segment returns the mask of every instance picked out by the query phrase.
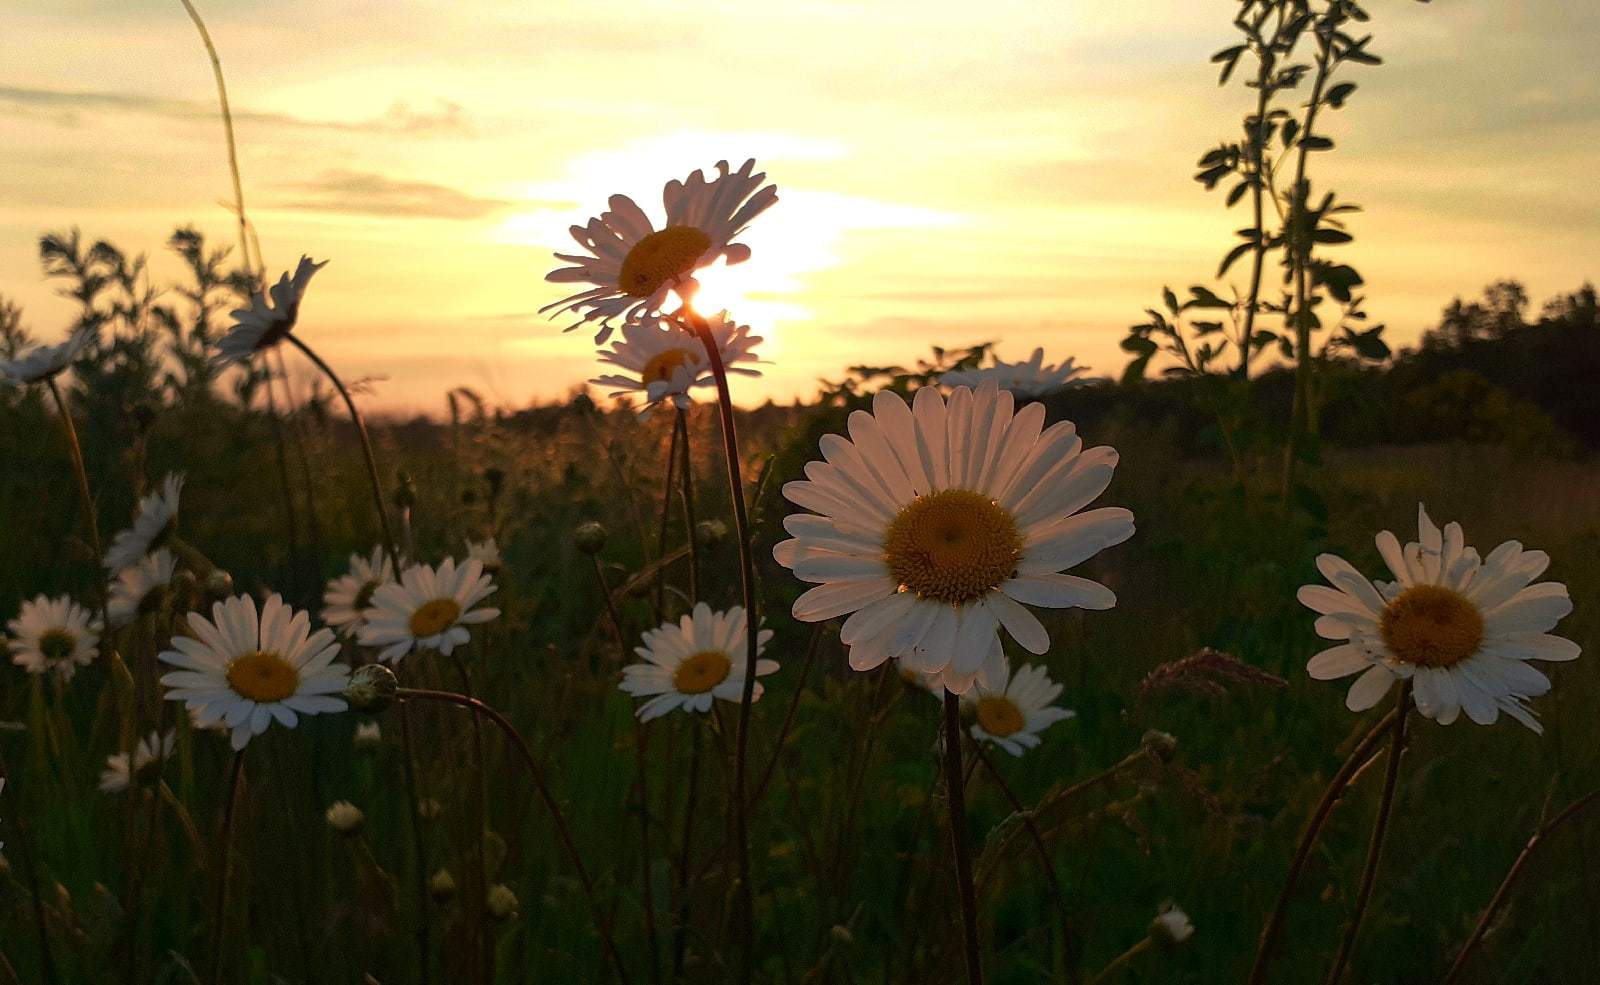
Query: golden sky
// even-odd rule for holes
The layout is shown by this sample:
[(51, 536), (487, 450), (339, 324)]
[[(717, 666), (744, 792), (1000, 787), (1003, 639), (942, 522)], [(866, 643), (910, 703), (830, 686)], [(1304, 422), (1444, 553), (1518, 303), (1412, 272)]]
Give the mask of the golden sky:
[[(910, 363), (931, 345), (998, 340), (1001, 355), (1021, 359), (1036, 345), (1114, 375), (1126, 361), (1116, 344), (1165, 284), (1206, 283), (1246, 215), (1189, 180), (1198, 154), (1233, 132), (1247, 94), (1217, 87), (1208, 55), (1230, 41), (1227, 0), (907, 2), (611, 2), (607, 0), (197, 0), (221, 51), (237, 119), (247, 202), (271, 269), (288, 268), (301, 253), (332, 261), (315, 279), (297, 330), (349, 376), (387, 376), (370, 401), (382, 409), (441, 412), (446, 389), (467, 384), (504, 406), (560, 395), (597, 372), (591, 339), (534, 314), (564, 292), (542, 280), (567, 232), (622, 191), (659, 216), (661, 183), (722, 159), (758, 158), (781, 195), (745, 238), (755, 258), (711, 278), (736, 315), (765, 334), (766, 377), (734, 384), (740, 402), (805, 395), (850, 363)], [(1584, 4), (1467, 0), (1431, 4), (1375, 0), (1373, 30), (1384, 67), (1347, 69), (1359, 90), (1328, 122), (1339, 147), (1314, 177), (1367, 209), (1350, 222), (1372, 312), (1397, 344), (1413, 340), (1447, 301), (1501, 275), (1523, 278), (1536, 301), (1593, 277), (1600, 248), (1600, 87), (1592, 56), (1600, 36)], [(20, 300), (35, 335), (59, 336), (72, 310), (39, 275), (38, 234), (71, 226), (151, 257), (159, 276), (177, 274), (162, 245), (174, 226), (194, 222), (220, 244), (231, 243), (230, 188), (209, 66), (178, 0), (8, 0), (0, 55), (0, 292)]]

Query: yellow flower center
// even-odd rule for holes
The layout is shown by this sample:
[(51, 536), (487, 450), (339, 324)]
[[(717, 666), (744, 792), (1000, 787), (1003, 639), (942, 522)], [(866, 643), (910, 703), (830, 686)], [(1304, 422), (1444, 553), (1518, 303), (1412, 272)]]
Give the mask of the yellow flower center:
[(701, 230), (692, 226), (673, 226), (647, 235), (632, 247), (624, 259), (619, 276), (619, 288), (628, 295), (642, 298), (651, 296), (666, 283), (690, 272), (710, 245), (710, 238)]
[(669, 382), (677, 369), (695, 362), (694, 354), (684, 349), (672, 349), (657, 354), (648, 361), (641, 372), (641, 380), (646, 384), (654, 382)]
[(968, 490), (950, 489), (919, 497), (901, 510), (891, 522), (884, 538), (884, 560), (900, 586), (922, 598), (955, 605), (976, 601), (1011, 577), (1021, 556), (1022, 540), (1012, 514), (988, 497)]
[(1417, 585), (1405, 590), (1385, 607), (1380, 620), (1381, 635), (1391, 654), (1402, 662), (1428, 668), (1448, 668), (1460, 663), (1476, 652), (1484, 637), (1484, 620), (1477, 608), (1467, 599), (1451, 589), (1436, 585)]
[(727, 679), (731, 669), (731, 659), (722, 651), (709, 650), (696, 653), (684, 659), (673, 673), (673, 683), (675, 690), (682, 694), (700, 694), (709, 691)]
[(39, 640), (38, 646), (47, 663), (53, 664), (69, 659), (76, 647), (77, 639), (74, 634), (63, 628), (56, 628), (43, 633)]
[(988, 695), (980, 698), (977, 705), (977, 722), (985, 732), (997, 738), (1004, 738), (1019, 732), (1025, 726), (1025, 719), (1021, 711), (1011, 699), (1002, 695)]
[(428, 601), (415, 610), (409, 621), (409, 627), (413, 636), (419, 638), (425, 638), (437, 635), (454, 624), (461, 613), (461, 607), (454, 598), (439, 598)]
[(230, 687), (239, 695), (257, 703), (271, 703), (284, 700), (296, 692), (299, 682), (299, 673), (285, 658), (276, 652), (254, 651), (235, 658), (227, 667), (226, 679)]

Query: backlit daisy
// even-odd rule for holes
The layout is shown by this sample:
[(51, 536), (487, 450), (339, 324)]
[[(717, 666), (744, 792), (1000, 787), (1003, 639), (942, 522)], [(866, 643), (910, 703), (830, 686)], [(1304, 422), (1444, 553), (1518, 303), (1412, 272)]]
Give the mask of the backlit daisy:
[(37, 345), (12, 359), (0, 361), (0, 382), (19, 386), (50, 380), (65, 370), (95, 336), (94, 328), (87, 328), (77, 331), (62, 342), (52, 345)]
[(171, 583), (175, 569), (175, 562), (170, 550), (160, 548), (134, 564), (120, 570), (110, 588), (107, 606), (111, 628), (119, 628), (130, 623), (149, 606), (159, 603), (164, 589)]
[[(670, 321), (664, 328), (648, 322), (622, 326), (622, 339), (611, 342), (611, 349), (598, 351), (601, 361), (623, 368), (628, 374), (610, 374), (591, 380), (595, 384), (614, 388), (609, 396), (616, 398), (631, 393), (643, 393), (647, 402), (640, 415), (647, 414), (658, 402), (669, 398), (677, 409), (687, 409), (691, 402), (689, 391), (694, 386), (714, 386), (714, 378), (704, 345), (696, 334)], [(749, 376), (761, 376), (759, 371), (738, 363), (755, 361), (754, 348), (762, 339), (751, 334), (748, 326), (736, 325), (724, 312), (707, 320), (728, 373)]]
[(1126, 508), (1103, 508), (1079, 513), (1109, 485), (1117, 460), (1117, 452), (1106, 446), (1085, 450), (1070, 421), (1043, 428), (1044, 407), (1034, 402), (1013, 413), (1013, 397), (989, 382), (976, 391), (958, 386), (946, 402), (932, 386), (918, 390), (912, 408), (889, 390), (876, 394), (872, 413), (857, 410), (849, 418), (850, 439), (826, 434), (820, 444), (825, 461), (806, 464), (806, 480), (785, 484), (784, 497), (809, 511), (784, 518), (791, 539), (777, 545), (773, 556), (802, 580), (818, 584), (795, 601), (793, 616), (809, 623), (851, 613), (840, 631), (854, 669), (867, 671), (893, 656), (942, 679), (950, 691), (963, 693), (979, 675), (990, 689), (1003, 687), (1005, 667), (998, 630), (1002, 627), (1029, 652), (1044, 653), (1050, 644), (1046, 629), (1026, 607), (1109, 609), (1115, 594), (1095, 581), (1060, 573), (1134, 534), (1133, 516)]
[(1536, 732), (1543, 731), (1524, 702), (1548, 691), (1551, 682), (1527, 661), (1565, 661), (1579, 657), (1579, 645), (1548, 633), (1573, 608), (1564, 584), (1534, 581), (1548, 566), (1549, 556), (1508, 540), (1484, 558), (1465, 544), (1462, 528), (1452, 521), (1441, 531), (1419, 505), (1419, 541), (1402, 546), (1388, 530), (1376, 536), (1378, 550), (1397, 581), (1374, 584), (1342, 559), (1327, 553), (1317, 559), (1318, 568), (1333, 586), (1309, 585), (1299, 589), (1298, 600), (1320, 614), (1314, 628), (1324, 639), (1348, 641), (1315, 655), (1306, 666), (1311, 677), (1324, 681), (1362, 672), (1347, 694), (1347, 707), (1356, 712), (1373, 707), (1398, 679), (1411, 679), (1416, 707), (1424, 716), (1449, 725), (1463, 709), (1478, 724), (1492, 724), (1503, 711)]
[(373, 604), (364, 614), (365, 621), (358, 632), (361, 644), (382, 647), (378, 659), (393, 662), (416, 650), (435, 650), (446, 656), (471, 638), (467, 626), (489, 621), (500, 615), (497, 608), (473, 608), (497, 589), (491, 577), (483, 572), (481, 561), (468, 560), (458, 568), (453, 558), (446, 558), (437, 569), (419, 563), (403, 571), (401, 583), (386, 583), (373, 592)]
[(241, 750), (253, 736), (263, 733), (274, 718), (288, 729), (296, 726), (299, 716), (346, 710), (346, 703), (340, 696), (349, 678), (349, 667), (334, 661), (341, 651), (330, 629), (311, 631), (307, 612), (296, 612), (274, 593), (261, 607), (259, 618), (254, 600), (245, 594), (214, 603), (210, 620), (194, 611), (187, 617), (193, 636), (174, 636), (171, 649), (158, 653), (159, 660), (177, 668), (161, 677), (167, 699), (184, 702), (202, 728), (220, 722), (230, 729), (232, 748)]
[(90, 664), (95, 655), (100, 627), (89, 611), (65, 595), (50, 599), (42, 594), (21, 604), (18, 616), (8, 621), (7, 628), (10, 635), (7, 644), (13, 663), (33, 674), (55, 673), (63, 682), (72, 678), (78, 667)]
[(158, 765), (171, 755), (175, 741), (175, 731), (169, 730), (164, 734), (152, 732), (138, 743), (130, 761), (130, 755), (125, 752), (113, 754), (107, 758), (106, 767), (100, 778), (99, 788), (102, 792), (115, 793), (124, 791), (136, 780), (143, 784), (155, 782)]
[(173, 522), (178, 512), (180, 495), (184, 482), (184, 475), (173, 473), (166, 477), (161, 488), (144, 496), (140, 501), (133, 525), (117, 534), (106, 552), (104, 564), (108, 571), (116, 573), (139, 562), (143, 557), (163, 544), (171, 533)]
[(1027, 362), (1009, 363), (996, 359), (992, 366), (967, 370), (956, 370), (944, 374), (938, 382), (947, 386), (967, 386), (975, 388), (989, 380), (1018, 397), (1036, 399), (1076, 386), (1080, 386), (1092, 381), (1081, 375), (1088, 372), (1088, 367), (1077, 366), (1071, 356), (1058, 365), (1048, 366), (1043, 364), (1044, 349), (1036, 348)]
[(238, 363), (261, 351), (278, 344), (293, 330), (298, 316), (298, 310), (310, 280), (327, 262), (315, 263), (303, 255), (292, 276), (285, 271), (265, 295), (259, 291), (253, 293), (248, 307), (229, 312), (235, 323), (217, 342), (217, 364), (224, 365)]
[[(747, 656), (747, 635), (744, 609), (736, 606), (724, 612), (715, 612), (703, 601), (677, 622), (668, 622), (643, 634), (643, 644), (634, 651), (647, 662), (624, 667), (620, 689), (631, 695), (650, 698), (636, 709), (640, 721), (649, 721), (680, 707), (692, 712), (709, 712), (714, 698), (732, 702), (741, 701)], [(780, 669), (776, 661), (759, 658), (755, 667), (758, 678)], [(765, 628), (758, 633), (758, 655), (773, 635)], [(754, 685), (752, 700), (759, 699), (764, 689), (758, 680)]]
[[(382, 547), (377, 545), (368, 556), (353, 553), (349, 557), (349, 569), (347, 573), (332, 580), (327, 584), (323, 599), (322, 622), (341, 633), (354, 636), (362, 625), (365, 611), (371, 606), (374, 593), (382, 585), (393, 581), (393, 570)], [(401, 558), (402, 568), (406, 562)]]
[(610, 209), (584, 226), (571, 226), (571, 235), (589, 254), (556, 254), (557, 258), (576, 266), (559, 268), (546, 275), (549, 282), (592, 285), (540, 310), (557, 314), (576, 310), (582, 317), (567, 330), (592, 321), (600, 323), (595, 342), (602, 345), (612, 332), (611, 320), (621, 317), (627, 324), (646, 320), (661, 310), (673, 289), (691, 280), (695, 272), (723, 257), (729, 265), (741, 262), (751, 255), (748, 247), (731, 241), (759, 214), (778, 200), (775, 185), (761, 186), (766, 174), (754, 172), (753, 159), (731, 174), (727, 161), (718, 162), (717, 175), (708, 181), (699, 169), (685, 181), (671, 180), (662, 191), (666, 220), (660, 231), (630, 197), (614, 194), (609, 200)]
[(1033, 748), (1040, 744), (1039, 733), (1054, 723), (1075, 717), (1074, 711), (1050, 704), (1062, 693), (1063, 686), (1050, 680), (1044, 667), (1025, 665), (994, 689), (980, 683), (963, 695), (963, 702), (976, 713), (970, 732), (976, 740), (993, 742), (1014, 756), (1021, 756), (1025, 748)]

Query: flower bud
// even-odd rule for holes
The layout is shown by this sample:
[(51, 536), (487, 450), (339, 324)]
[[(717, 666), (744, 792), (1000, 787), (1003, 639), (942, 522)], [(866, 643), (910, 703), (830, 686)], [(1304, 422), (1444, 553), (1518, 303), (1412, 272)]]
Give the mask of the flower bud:
[(701, 546), (714, 547), (728, 537), (728, 527), (726, 523), (717, 519), (700, 520), (696, 525), (695, 532), (697, 541)]
[(457, 884), (450, 872), (441, 868), (431, 875), (428, 882), (428, 890), (432, 899), (441, 904), (448, 901), (454, 897), (457, 891)]
[(398, 690), (398, 682), (393, 672), (383, 664), (368, 664), (360, 667), (353, 673), (344, 692), (344, 698), (353, 709), (370, 714), (382, 712), (394, 701)]
[(234, 590), (234, 580), (229, 573), (219, 568), (212, 568), (205, 578), (204, 589), (205, 596), (212, 600), (222, 600), (232, 597)]
[(1149, 933), (1150, 938), (1158, 943), (1170, 946), (1183, 943), (1193, 935), (1195, 928), (1185, 912), (1169, 901), (1164, 905), (1150, 926)]
[(492, 917), (498, 921), (505, 921), (514, 916), (518, 907), (518, 902), (517, 898), (510, 888), (503, 884), (497, 884), (488, 891), (486, 902), (488, 911)]
[(596, 555), (603, 549), (607, 538), (607, 532), (605, 527), (597, 521), (586, 521), (574, 529), (574, 543), (581, 552), (591, 555)]
[(358, 833), (364, 825), (365, 817), (364, 813), (348, 801), (341, 800), (330, 805), (325, 814), (326, 822), (337, 832), (346, 836), (352, 836)]
[(1151, 729), (1144, 734), (1141, 740), (1141, 744), (1145, 752), (1162, 763), (1169, 763), (1175, 755), (1178, 747), (1178, 740), (1171, 734), (1155, 729)]

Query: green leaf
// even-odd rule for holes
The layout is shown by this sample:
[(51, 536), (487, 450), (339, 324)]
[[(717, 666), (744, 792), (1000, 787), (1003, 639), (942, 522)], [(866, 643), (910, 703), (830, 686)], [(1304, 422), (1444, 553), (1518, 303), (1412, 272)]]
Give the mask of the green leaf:
[(1255, 248), (1255, 242), (1245, 242), (1237, 245), (1225, 256), (1220, 265), (1217, 276), (1219, 279), (1225, 275), (1227, 271), (1239, 258)]
[(1169, 311), (1176, 314), (1181, 310), (1175, 294), (1169, 287), (1163, 287), (1163, 299)]
[(1316, 229), (1313, 235), (1314, 242), (1326, 244), (1341, 244), (1350, 242), (1354, 239), (1350, 234), (1341, 230), (1328, 228)]
[(1331, 150), (1334, 146), (1334, 141), (1330, 138), (1318, 135), (1308, 135), (1300, 139), (1300, 146), (1307, 150)]
[(1191, 300), (1185, 305), (1189, 307), (1231, 309), (1234, 304), (1222, 298), (1206, 287), (1194, 284), (1190, 288)]
[(1356, 88), (1356, 84), (1351, 82), (1344, 82), (1336, 85), (1328, 90), (1324, 97), (1324, 102), (1332, 108), (1341, 108), (1348, 97)]

